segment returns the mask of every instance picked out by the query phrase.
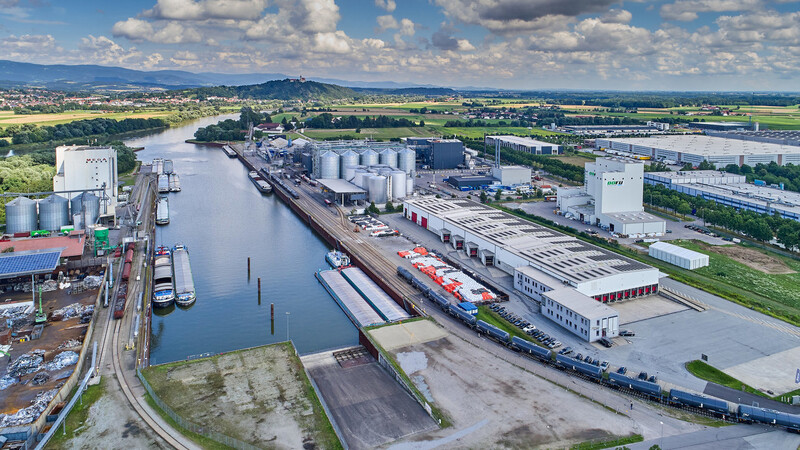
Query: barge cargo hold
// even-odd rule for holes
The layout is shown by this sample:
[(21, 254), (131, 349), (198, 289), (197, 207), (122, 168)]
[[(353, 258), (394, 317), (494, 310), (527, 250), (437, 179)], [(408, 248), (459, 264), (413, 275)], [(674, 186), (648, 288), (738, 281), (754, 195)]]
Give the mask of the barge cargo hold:
[(315, 273), (316, 277), (346, 314), (357, 327), (363, 327), (386, 323), (376, 312), (344, 278), (338, 270), (325, 270)]
[(371, 279), (359, 268), (355, 267), (351, 267), (341, 270), (341, 274), (352, 286), (378, 313), (382, 318), (389, 322), (393, 322), (410, 318), (412, 316), (396, 303)]
[(181, 190), (180, 178), (178, 174), (173, 173), (169, 175), (169, 191), (172, 192), (180, 192)]
[(188, 306), (195, 303), (196, 295), (187, 247), (180, 243), (173, 248), (172, 255), (173, 272), (175, 291), (175, 301), (178, 306)]
[(250, 171), (248, 176), (253, 183), (262, 194), (266, 194), (271, 193), (272, 189), (269, 183), (268, 183), (255, 171)]
[(155, 223), (158, 225), (165, 225), (170, 223), (169, 215), (169, 202), (167, 197), (161, 196), (158, 201), (157, 206), (156, 219)]
[(332, 268), (336, 269), (341, 267), (345, 267), (350, 265), (350, 260), (348, 256), (341, 252), (333, 250), (333, 251), (327, 253), (325, 258), (328, 263)]
[(223, 152), (230, 158), (236, 158), (237, 156), (236, 152), (228, 145), (224, 145), (222, 148)]
[(164, 193), (169, 192), (169, 175), (161, 174), (158, 177), (158, 192), (160, 193)]
[(161, 307), (169, 306), (175, 299), (172, 271), (171, 253), (168, 248), (161, 246), (156, 250), (153, 268), (153, 305)]

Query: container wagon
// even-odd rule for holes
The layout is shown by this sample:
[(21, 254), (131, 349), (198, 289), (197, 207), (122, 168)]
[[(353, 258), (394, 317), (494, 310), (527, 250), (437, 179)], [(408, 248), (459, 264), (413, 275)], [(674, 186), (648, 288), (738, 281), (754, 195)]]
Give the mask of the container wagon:
[[(509, 333), (498, 328), (488, 323), (481, 320), (477, 320), (476, 324), (478, 331), (507, 346), (510, 345), (510, 337)], [(471, 314), (465, 311), (457, 306), (451, 306), (452, 310), (454, 308), (460, 310), (465, 314), (471, 316)]]
[(608, 377), (610, 383), (615, 386), (639, 392), (659, 401), (661, 400), (662, 394), (660, 386), (656, 383), (646, 381), (632, 378), (613, 372), (609, 372)]
[(512, 347), (513, 349), (533, 356), (543, 361), (548, 362), (552, 361), (552, 351), (538, 346), (531, 342), (525, 340), (516, 336), (511, 338)]
[(462, 321), (471, 328), (475, 328), (477, 320), (476, 318), (460, 308), (454, 305), (449, 305), (447, 311), (450, 315)]
[(683, 405), (710, 411), (720, 415), (729, 415), (730, 411), (728, 403), (722, 400), (711, 398), (696, 394), (693, 394), (672, 388), (669, 393), (669, 400), (671, 404)]

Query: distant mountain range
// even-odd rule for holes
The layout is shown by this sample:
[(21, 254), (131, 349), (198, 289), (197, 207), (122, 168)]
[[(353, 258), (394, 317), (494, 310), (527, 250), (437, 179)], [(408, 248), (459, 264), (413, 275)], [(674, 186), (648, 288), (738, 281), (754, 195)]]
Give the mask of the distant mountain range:
[[(41, 87), (60, 90), (75, 91), (106, 91), (131, 90), (176, 89), (215, 86), (232, 86), (255, 85), (269, 81), (290, 78), (286, 75), (278, 73), (261, 73), (231, 74), (208, 72), (195, 73), (179, 70), (142, 71), (116, 67), (93, 65), (46, 65), (0, 60), (0, 87)], [(328, 78), (308, 78), (318, 82), (368, 90), (372, 89), (385, 90), (393, 90), (411, 88), (427, 88), (442, 89), (431, 85), (419, 85), (411, 83), (352, 81)]]

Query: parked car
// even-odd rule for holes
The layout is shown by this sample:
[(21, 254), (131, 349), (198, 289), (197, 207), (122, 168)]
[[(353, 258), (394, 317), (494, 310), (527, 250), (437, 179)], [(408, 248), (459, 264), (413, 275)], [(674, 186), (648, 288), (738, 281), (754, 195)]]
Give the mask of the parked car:
[(648, 380), (650, 382), (656, 383), (657, 381), (657, 376), (655, 375), (653, 375), (649, 377)]
[(605, 347), (608, 348), (612, 347), (613, 345), (612, 340), (611, 342), (608, 338), (602, 337), (598, 342)]
[(603, 371), (607, 371), (609, 366), (609, 365), (608, 361), (603, 361), (600, 365), (600, 366)]
[(640, 372), (639, 376), (638, 374), (638, 379), (641, 380), (647, 380), (648, 376), (649, 375), (645, 372)]
[(589, 363), (587, 364), (591, 364), (593, 360), (590, 356), (587, 355), (584, 360), (584, 362)]
[(576, 354), (575, 359), (580, 360), (584, 359), (583, 358), (583, 355), (581, 353), (577, 353), (577, 356)]
[(635, 332), (628, 330), (621, 330), (619, 333), (620, 336), (631, 337), (635, 336)]
[(627, 372), (627, 368), (623, 366), (618, 368), (617, 373), (620, 374), (625, 375)]

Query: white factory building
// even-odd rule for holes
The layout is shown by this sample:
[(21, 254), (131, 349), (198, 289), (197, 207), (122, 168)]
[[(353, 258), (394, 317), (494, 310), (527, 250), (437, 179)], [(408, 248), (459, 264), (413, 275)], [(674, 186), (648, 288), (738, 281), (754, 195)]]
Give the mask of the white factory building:
[[(56, 173), (53, 179), (54, 191), (78, 191), (101, 188), (105, 186), (105, 196), (101, 195), (99, 191), (94, 192), (101, 200), (100, 214), (114, 214), (117, 203), (117, 188), (118, 184), (117, 163), (117, 151), (111, 147), (77, 146), (56, 146)], [(69, 195), (73, 198), (78, 193)]]
[(528, 137), (524, 137), (507, 135), (500, 135), (498, 136), (485, 136), (485, 142), (486, 146), (495, 147), (499, 141), (500, 147), (507, 147), (517, 151), (521, 151), (533, 154), (560, 154), (562, 149), (559, 145), (547, 142), (536, 140)]
[(703, 135), (670, 135), (647, 138), (598, 138), (595, 145), (600, 149), (609, 149), (649, 157), (654, 160), (674, 162), (680, 164), (690, 163), (695, 167), (705, 160), (720, 168), (730, 164), (754, 166), (759, 163), (767, 164), (774, 161), (777, 165), (800, 164), (800, 146), (795, 146)]
[(769, 186), (762, 186), (746, 183), (746, 176), (716, 171), (682, 171), (678, 172), (650, 172), (645, 174), (645, 182), (654, 185), (658, 185), (690, 195), (714, 201), (720, 204), (742, 210), (747, 210), (759, 213), (772, 215), (777, 214), (784, 218), (800, 221), (800, 193), (782, 190), (778, 188)]
[(648, 251), (649, 256), (688, 270), (694, 270), (698, 268), (709, 266), (710, 259), (708, 255), (665, 242), (655, 242), (649, 246)]
[(593, 342), (603, 338), (613, 338), (619, 336), (619, 315), (614, 309), (602, 303), (594, 301), (586, 301), (585, 296), (576, 290), (568, 288), (560, 288), (545, 293), (541, 308), (542, 314), (568, 330), (589, 342)]
[(530, 168), (521, 166), (501, 166), (501, 167), (492, 167), (492, 177), (500, 181), (501, 186), (531, 185), (532, 171)]
[[(660, 272), (655, 268), (540, 225), (529, 222), (477, 202), (464, 199), (443, 199), (427, 196), (405, 200), (403, 208), (405, 218), (438, 235), (442, 241), (450, 243), (456, 250), (477, 249), (475, 253), (482, 263), (496, 266), (514, 277), (514, 285), (516, 290), (545, 307), (544, 302), (549, 292), (566, 289), (574, 292), (569, 294), (553, 294), (551, 301), (569, 297), (569, 304), (562, 305), (573, 313), (595, 320), (596, 305), (658, 293)], [(608, 327), (598, 335), (616, 336), (616, 322), (605, 320)], [(554, 320), (580, 336), (573, 326), (554, 316)], [(571, 322), (576, 318), (558, 309), (558, 315)], [(607, 313), (606, 320), (616, 316), (614, 311), (602, 310)]]
[(666, 231), (666, 222), (662, 219), (645, 212), (642, 204), (644, 176), (643, 164), (639, 162), (632, 162), (616, 158), (599, 158), (593, 163), (586, 163), (585, 168), (585, 185), (581, 188), (559, 188), (557, 198), (557, 206), (563, 214), (587, 224), (600, 226), (614, 233), (631, 236), (642, 235), (660, 235)]

